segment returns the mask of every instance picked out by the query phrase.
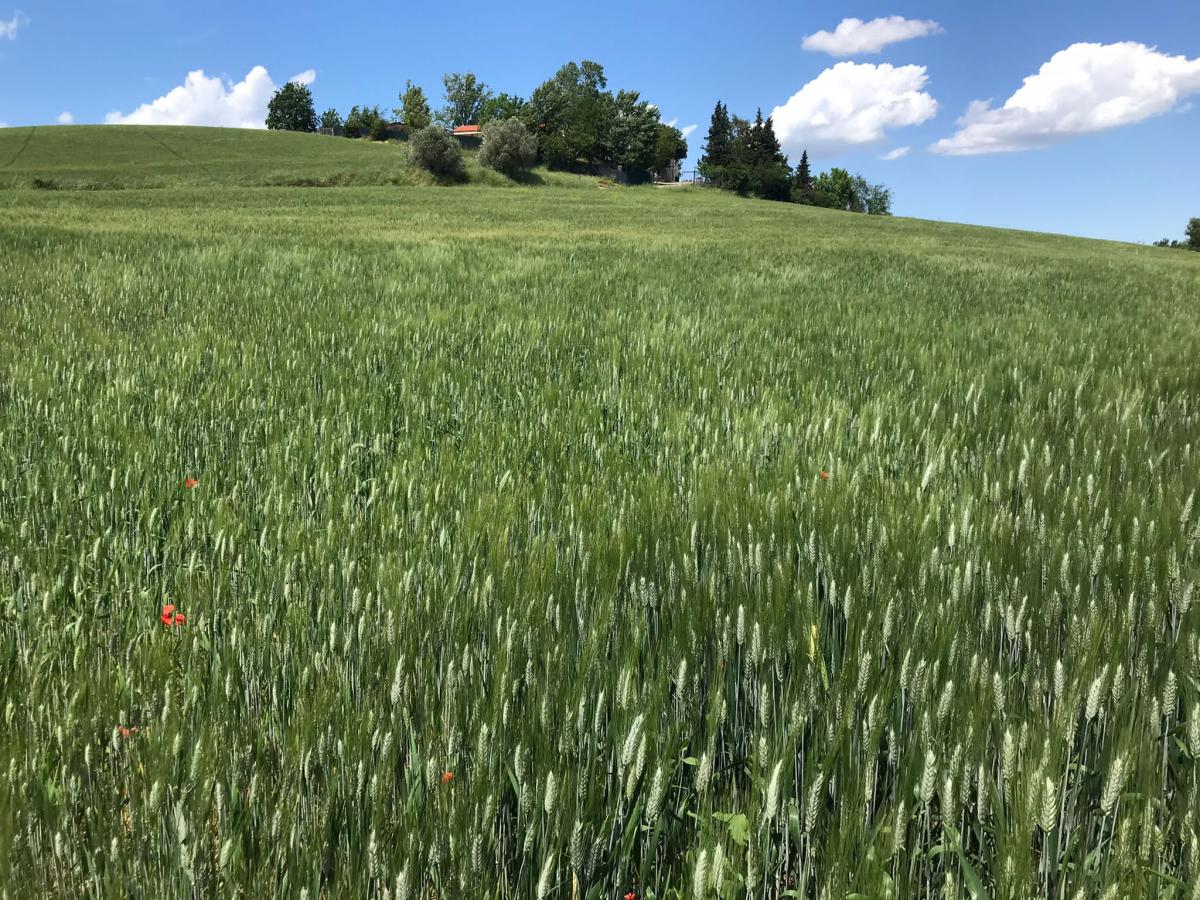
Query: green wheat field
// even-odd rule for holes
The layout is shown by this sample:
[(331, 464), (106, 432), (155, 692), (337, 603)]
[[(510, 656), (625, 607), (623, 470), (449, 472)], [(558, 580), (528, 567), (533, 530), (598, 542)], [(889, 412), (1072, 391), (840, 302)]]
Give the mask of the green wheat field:
[(398, 147), (309, 136), (100, 127), (0, 131), (0, 898), (641, 898), (1200, 898), (1200, 255), (1076, 239), (833, 212), (690, 189), (629, 188), (544, 172), (522, 187), (472, 167), (473, 184), (422, 187)]

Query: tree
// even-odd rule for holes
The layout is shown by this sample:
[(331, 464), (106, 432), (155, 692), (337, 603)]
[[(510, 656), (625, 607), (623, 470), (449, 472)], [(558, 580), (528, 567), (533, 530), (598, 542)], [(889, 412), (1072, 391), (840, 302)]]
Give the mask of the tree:
[(675, 127), (660, 123), (658, 126), (652, 168), (656, 172), (663, 172), (669, 168), (674, 161), (686, 159), (688, 153), (688, 144), (681, 131)]
[(797, 187), (804, 191), (811, 190), (813, 186), (813, 180), (809, 161), (806, 150), (804, 150), (799, 163), (796, 169), (796, 179)]
[(344, 133), (346, 137), (356, 138), (375, 135), (378, 131), (377, 123), (382, 121), (386, 132), (386, 123), (378, 106), (358, 106), (353, 106), (344, 123)]
[(1200, 251), (1200, 218), (1194, 217), (1190, 219), (1185, 231), (1187, 238), (1187, 245), (1189, 249), (1196, 251)]
[(607, 82), (602, 65), (586, 59), (581, 63), (570, 62), (561, 67), (552, 78), (535, 88), (522, 116), (539, 134), (540, 153), (549, 164), (568, 167), (581, 159), (591, 162), (606, 155), (604, 143), (608, 135), (608, 125), (612, 114), (613, 98), (606, 90)]
[(814, 184), (811, 169), (806, 150), (804, 150), (792, 180), (792, 188), (793, 200), (798, 203), (811, 205), (813, 201)]
[(750, 131), (748, 148), (750, 152), (750, 161), (758, 165), (772, 165), (781, 164), (786, 165), (787, 159), (783, 153), (773, 127), (773, 117), (768, 117), (764, 122), (761, 112), (761, 108), (756, 111), (756, 119)]
[(457, 140), (442, 128), (434, 125), (429, 125), (412, 135), (409, 144), (413, 162), (443, 180), (460, 179), (464, 173), (462, 150)]
[(527, 102), (519, 96), (502, 93), (491, 97), (484, 101), (479, 116), (479, 124), (483, 125), (491, 121), (504, 120), (512, 118), (521, 118)]
[(266, 123), (267, 129), (309, 132), (315, 131), (317, 127), (317, 119), (311, 92), (307, 85), (296, 82), (289, 82), (276, 91), (269, 102)]
[(404, 92), (400, 94), (401, 103), (400, 107), (393, 109), (393, 113), (397, 116), (411, 134), (425, 128), (431, 124), (432, 118), (429, 104), (423, 89), (408, 80)]
[(477, 79), (473, 72), (461, 73), (447, 73), (443, 78), (447, 104), (438, 115), (439, 120), (449, 128), (470, 124), (478, 124), (485, 104), (492, 94), (486, 85)]
[(519, 119), (514, 117), (504, 120), (490, 122), (482, 127), (483, 139), (478, 158), (480, 164), (512, 176), (523, 170), (531, 168), (536, 161), (537, 151), (537, 140)]
[(729, 116), (727, 107), (718, 100), (711, 119), (703, 155), (698, 164), (701, 173), (712, 180), (719, 180), (720, 172), (731, 163), (732, 147), (734, 139), (733, 126)]
[(321, 130), (333, 130), (342, 126), (343, 122), (341, 117), (335, 108), (330, 108), (323, 112), (320, 117), (319, 126)]
[(608, 151), (607, 155), (610, 160), (623, 167), (648, 171), (654, 164), (660, 117), (657, 107), (641, 100), (638, 92), (621, 90), (612, 101), (612, 111), (603, 143)]
[(885, 185), (868, 182), (860, 173), (852, 179), (854, 187), (855, 201), (852, 207), (853, 211), (866, 213), (870, 215), (891, 215), (891, 205), (892, 199), (891, 192)]
[(827, 172), (821, 173), (815, 180), (815, 192), (821, 196), (822, 202), (816, 205), (828, 205), (832, 208), (847, 210), (853, 209), (857, 202), (853, 178), (846, 170), (839, 168), (832, 168)]

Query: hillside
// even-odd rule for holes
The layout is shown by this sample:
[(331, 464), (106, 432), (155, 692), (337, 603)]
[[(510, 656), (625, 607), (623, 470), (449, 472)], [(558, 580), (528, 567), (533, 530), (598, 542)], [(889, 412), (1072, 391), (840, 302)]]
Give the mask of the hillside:
[(40, 128), (5, 177), (159, 185), (161, 190), (7, 190), (0, 198), (0, 838), (0, 884), (10, 897), (247, 896), (551, 898), (555, 900), (829, 897), (1188, 897), (1200, 798), (1200, 509), (1200, 311), (1200, 254), (755, 202), (704, 190), (615, 189), (581, 178), (540, 188), (352, 186), (331, 190), (237, 185), (342, 172), (390, 172), (399, 149), (298, 135)]
[[(307, 134), (222, 128), (167, 126), (42, 126), (0, 129), (0, 188), (102, 189), (204, 186), (317, 186), (427, 184), (430, 177), (407, 166), (407, 147), (397, 142), (380, 143)], [(468, 161), (471, 179), (496, 186), (511, 183), (507, 180)], [(574, 176), (540, 172), (531, 180), (570, 186), (582, 181)]]

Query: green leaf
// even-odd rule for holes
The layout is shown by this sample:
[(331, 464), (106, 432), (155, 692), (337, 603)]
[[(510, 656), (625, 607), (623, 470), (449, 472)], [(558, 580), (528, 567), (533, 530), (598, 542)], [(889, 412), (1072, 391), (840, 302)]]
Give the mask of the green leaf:
[(731, 838), (740, 846), (744, 846), (748, 843), (749, 831), (749, 822), (746, 816), (740, 813), (727, 813), (715, 812), (712, 817), (727, 824)]
[(946, 825), (945, 831), (949, 837), (951, 846), (958, 858), (967, 888), (973, 900), (984, 900), (989, 896), (980, 878), (962, 851), (960, 838), (957, 832), (953, 827)]

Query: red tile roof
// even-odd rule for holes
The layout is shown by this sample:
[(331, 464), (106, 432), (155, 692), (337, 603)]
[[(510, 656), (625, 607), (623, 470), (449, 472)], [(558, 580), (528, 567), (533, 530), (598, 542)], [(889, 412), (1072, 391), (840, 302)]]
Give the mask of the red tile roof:
[(481, 132), (481, 126), (474, 124), (456, 126), (453, 130), (453, 134), (458, 135), (475, 134)]

